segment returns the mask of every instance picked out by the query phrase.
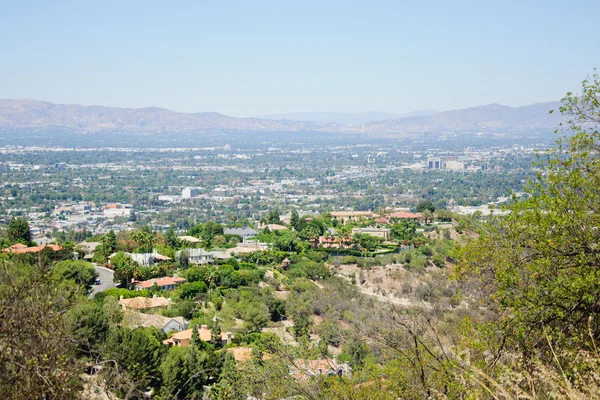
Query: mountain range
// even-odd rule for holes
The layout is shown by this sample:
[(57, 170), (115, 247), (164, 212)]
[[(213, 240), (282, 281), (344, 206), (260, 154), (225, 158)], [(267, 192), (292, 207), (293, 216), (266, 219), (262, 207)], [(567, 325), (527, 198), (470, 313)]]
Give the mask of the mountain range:
[(343, 113), (321, 112), (299, 112), (291, 113), (269, 114), (256, 117), (262, 119), (277, 120), (302, 121), (311, 121), (325, 123), (332, 123), (348, 125), (352, 125), (365, 124), (373, 122), (390, 120), (415, 116), (429, 116), (439, 113), (439, 110), (426, 109), (403, 114), (399, 114), (375, 111), (370, 111), (358, 113)]
[[(28, 99), (0, 99), (0, 131), (15, 130), (45, 130), (60, 129), (82, 134), (96, 132), (118, 132), (136, 134), (174, 134), (180, 132), (303, 132), (357, 133), (375, 135), (395, 135), (432, 132), (492, 132), (538, 130), (553, 130), (561, 120), (561, 115), (547, 113), (551, 109), (557, 109), (559, 102), (540, 103), (516, 108), (494, 104), (444, 112), (424, 111), (424, 115), (405, 115), (395, 119), (398, 115), (373, 112), (355, 114), (321, 113), (298, 113), (288, 114), (299, 118), (306, 116), (307, 120), (274, 118), (273, 115), (260, 118), (235, 118), (214, 112), (192, 113), (183, 113), (155, 107), (136, 109), (72, 104), (68, 105)], [(353, 114), (357, 123), (332, 122), (344, 115), (347, 122)]]

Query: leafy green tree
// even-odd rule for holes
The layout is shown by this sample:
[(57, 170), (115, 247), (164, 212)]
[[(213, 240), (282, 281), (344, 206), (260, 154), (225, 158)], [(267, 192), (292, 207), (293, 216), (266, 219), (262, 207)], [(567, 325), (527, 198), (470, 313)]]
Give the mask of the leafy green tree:
[(62, 261), (55, 264), (52, 270), (52, 274), (60, 280), (64, 280), (67, 279), (73, 281), (75, 284), (83, 286), (87, 291), (91, 288), (97, 275), (95, 270), (91, 263), (84, 261), (75, 261), (65, 260), (67, 261)]
[(299, 229), (299, 222), (300, 220), (298, 212), (294, 209), (291, 214), (290, 220), (290, 224), (292, 228), (294, 228), (297, 232)]
[(112, 229), (106, 235), (102, 236), (101, 241), (101, 249), (97, 249), (95, 253), (97, 252), (100, 253), (98, 250), (101, 250), (105, 260), (107, 260), (109, 256), (115, 252), (117, 248), (117, 241), (115, 233)]
[(161, 381), (160, 367), (163, 355), (166, 349), (162, 343), (162, 333), (155, 328), (138, 328), (131, 330), (126, 328), (119, 327), (115, 328), (111, 328), (102, 348), (103, 359), (114, 360), (120, 369), (124, 370), (129, 379), (138, 390), (145, 390), (149, 387), (159, 388)]
[(245, 326), (248, 332), (260, 332), (267, 325), (271, 318), (267, 305), (260, 303), (255, 302), (247, 305), (241, 316), (245, 323)]
[(80, 349), (86, 355), (99, 350), (99, 346), (105, 341), (109, 328), (109, 321), (104, 311), (102, 304), (94, 302), (82, 304), (70, 311), (67, 317), (72, 333), (73, 331), (74, 339), (78, 344)]
[(84, 366), (83, 361), (76, 357), (78, 349), (65, 315), (73, 308), (79, 299), (80, 290), (68, 281), (59, 285), (46, 266), (19, 264), (10, 261), (4, 263), (0, 271), (0, 349), (0, 399), (40, 399), (44, 398), (63, 399), (77, 398), (82, 386), (80, 375)]
[(509, 213), (503, 217), (495, 217), (479, 229), (479, 237), (462, 249), (459, 267), (460, 276), (469, 283), (466, 287), (479, 294), (487, 306), (499, 315), (491, 332), (500, 332), (501, 337), (486, 342), (516, 349), (528, 354), (539, 350), (542, 356), (552, 359), (551, 343), (558, 348), (594, 350), (600, 336), (600, 259), (598, 255), (600, 216), (600, 133), (597, 128), (600, 118), (600, 77), (596, 73), (592, 78), (584, 81), (581, 94), (577, 96), (570, 93), (563, 99), (560, 111), (569, 118), (564, 127), (573, 134), (558, 140), (558, 146), (539, 160), (538, 166), (544, 170), (525, 189), (527, 195), (520, 199), (513, 197), (514, 203), (508, 207)]
[(173, 249), (178, 249), (180, 245), (180, 242), (175, 232), (171, 226), (167, 231), (165, 235), (165, 239), (167, 246), (171, 247)]
[(9, 239), (12, 243), (22, 243), (28, 245), (31, 243), (32, 237), (29, 225), (26, 219), (19, 217), (12, 217), (8, 225), (7, 232)]
[(423, 212), (426, 210), (427, 210), (432, 213), (435, 211), (435, 207), (433, 203), (431, 201), (427, 200), (424, 200), (418, 203), (416, 208), (417, 212)]
[(267, 215), (266, 220), (268, 224), (281, 224), (279, 209), (272, 209)]

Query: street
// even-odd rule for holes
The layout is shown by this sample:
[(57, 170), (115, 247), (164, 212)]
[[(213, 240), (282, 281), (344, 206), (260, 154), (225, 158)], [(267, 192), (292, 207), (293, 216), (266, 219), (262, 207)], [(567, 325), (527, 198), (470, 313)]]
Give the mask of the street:
[(94, 263), (94, 267), (101, 281), (101, 285), (93, 285), (92, 289), (92, 293), (90, 295), (90, 299), (97, 293), (107, 290), (107, 289), (115, 287), (115, 285), (113, 281), (114, 271), (104, 267), (99, 266)]

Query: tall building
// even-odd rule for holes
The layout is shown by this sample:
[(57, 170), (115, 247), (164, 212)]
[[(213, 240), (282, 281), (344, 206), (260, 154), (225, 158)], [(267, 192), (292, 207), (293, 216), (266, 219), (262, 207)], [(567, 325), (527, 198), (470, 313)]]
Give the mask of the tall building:
[(442, 163), (441, 158), (437, 157), (429, 157), (427, 160), (427, 167), (430, 169), (441, 169), (442, 167)]
[(182, 190), (182, 198), (187, 199), (189, 199), (198, 196), (198, 190), (197, 188), (193, 188), (187, 187)]

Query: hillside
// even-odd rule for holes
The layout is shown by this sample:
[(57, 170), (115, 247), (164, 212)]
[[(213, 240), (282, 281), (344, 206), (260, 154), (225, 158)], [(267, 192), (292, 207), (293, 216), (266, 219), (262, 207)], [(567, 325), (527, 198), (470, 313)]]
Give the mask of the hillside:
[[(555, 128), (560, 121), (560, 116), (547, 114), (549, 110), (557, 107), (557, 103), (540, 103), (516, 108), (495, 104), (445, 112), (422, 116), (410, 116), (382, 121), (354, 124), (338, 124), (326, 122), (300, 121), (251, 118), (235, 118), (214, 112), (192, 113), (182, 113), (156, 107), (136, 109), (96, 106), (57, 104), (28, 99), (16, 100), (0, 100), (0, 131), (7, 131), (12, 129), (41, 131), (39, 130), (64, 129), (78, 133), (105, 132), (109, 131), (136, 134), (180, 133), (185, 132), (304, 132), (357, 133), (370, 135), (439, 132), (446, 132), (550, 130)], [(354, 114), (356, 122), (371, 118), (381, 118), (385, 115), (381, 113)], [(306, 117), (324, 120), (310, 112)]]

